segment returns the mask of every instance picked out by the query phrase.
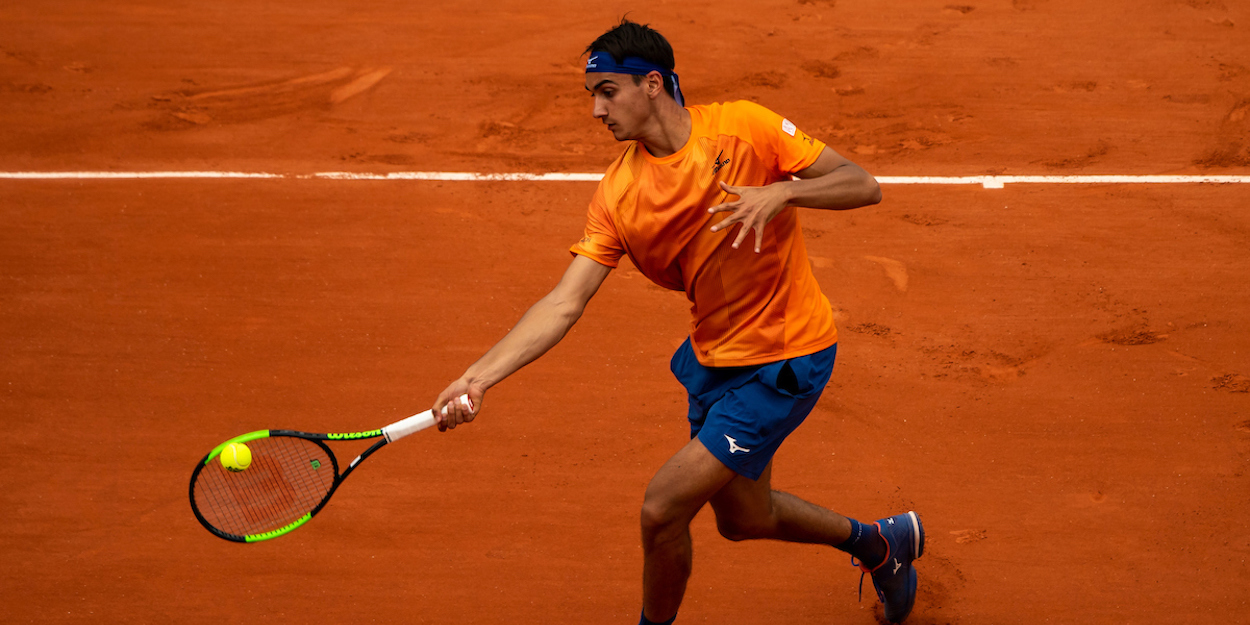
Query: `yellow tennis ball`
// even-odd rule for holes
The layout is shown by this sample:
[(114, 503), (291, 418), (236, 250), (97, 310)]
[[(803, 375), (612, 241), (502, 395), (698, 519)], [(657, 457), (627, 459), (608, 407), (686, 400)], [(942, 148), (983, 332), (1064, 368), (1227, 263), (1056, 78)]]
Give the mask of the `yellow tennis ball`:
[(224, 448), (220, 454), (220, 461), (223, 467), (232, 472), (238, 472), (246, 470), (251, 465), (252, 457), (250, 449), (244, 443), (231, 443)]

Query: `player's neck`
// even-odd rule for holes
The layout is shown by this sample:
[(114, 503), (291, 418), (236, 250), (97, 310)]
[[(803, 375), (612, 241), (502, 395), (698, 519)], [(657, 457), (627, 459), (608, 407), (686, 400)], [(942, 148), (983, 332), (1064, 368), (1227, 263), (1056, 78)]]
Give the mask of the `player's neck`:
[(656, 111), (652, 116), (647, 129), (639, 139), (649, 154), (661, 158), (674, 154), (685, 146), (692, 134), (692, 123), (690, 113), (671, 99), (665, 99), (657, 102)]

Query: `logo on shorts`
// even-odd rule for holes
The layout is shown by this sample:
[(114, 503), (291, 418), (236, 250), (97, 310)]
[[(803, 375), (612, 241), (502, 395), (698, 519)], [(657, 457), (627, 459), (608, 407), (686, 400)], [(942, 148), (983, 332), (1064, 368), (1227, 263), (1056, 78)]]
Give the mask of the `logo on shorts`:
[(737, 445), (736, 441), (737, 440), (727, 435), (724, 435), (729, 443), (729, 453), (732, 454), (740, 451), (748, 454), (751, 450)]

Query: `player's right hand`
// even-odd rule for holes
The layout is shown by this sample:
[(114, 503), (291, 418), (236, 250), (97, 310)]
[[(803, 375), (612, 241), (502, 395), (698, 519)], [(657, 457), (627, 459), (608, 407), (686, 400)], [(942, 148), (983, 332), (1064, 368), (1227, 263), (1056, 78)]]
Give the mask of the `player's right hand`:
[(485, 391), (461, 379), (451, 384), (439, 395), (432, 408), (439, 431), (454, 429), (457, 425), (473, 421), (482, 406)]

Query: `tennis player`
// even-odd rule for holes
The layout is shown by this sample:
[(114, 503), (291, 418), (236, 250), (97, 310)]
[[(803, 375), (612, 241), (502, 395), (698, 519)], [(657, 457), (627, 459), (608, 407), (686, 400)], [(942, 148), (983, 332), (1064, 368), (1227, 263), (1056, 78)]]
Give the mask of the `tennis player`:
[[(872, 579), (889, 621), (900, 622), (911, 612), (918, 582), (912, 563), (923, 551), (923, 529), (914, 511), (865, 524), (770, 487), (772, 457), (783, 441), (811, 413), (831, 375), (837, 349), (837, 333), (830, 305), (813, 276), (801, 232), (798, 207), (841, 210), (875, 204), (882, 198), (875, 178), (781, 116), (751, 102), (685, 106), (670, 44), (654, 29), (625, 20), (594, 41), (586, 50), (585, 86), (593, 99), (593, 114), (626, 148), (607, 170), (590, 203), (584, 237), (571, 247), (573, 259), (558, 285), (525, 313), (513, 329), (436, 399), (434, 413), (451, 406), (438, 425), (444, 430), (473, 420), (487, 390), (555, 346), (580, 317), (586, 305), (622, 256), (628, 255), (640, 272), (662, 287), (684, 292), (691, 303), (690, 336), (672, 357), (671, 370), (688, 391), (690, 442), (659, 469), (646, 489), (641, 515), (644, 556), (641, 624), (674, 623), (691, 569), (692, 547), (688, 524), (705, 504), (711, 503), (720, 533), (729, 540), (766, 539), (830, 545), (848, 553)], [(473, 410), (450, 400), (464, 393), (472, 397)]]

